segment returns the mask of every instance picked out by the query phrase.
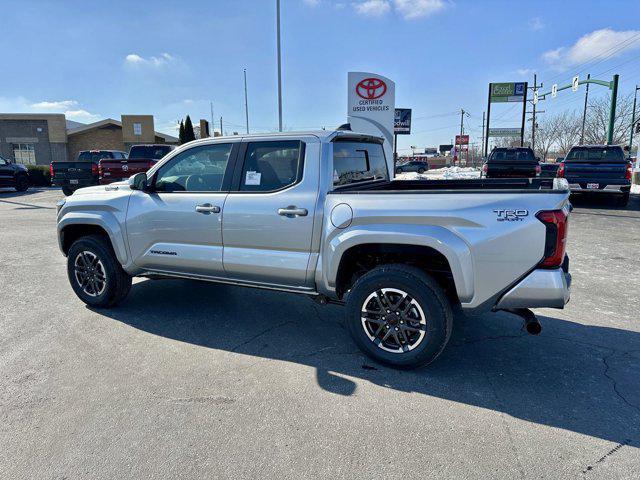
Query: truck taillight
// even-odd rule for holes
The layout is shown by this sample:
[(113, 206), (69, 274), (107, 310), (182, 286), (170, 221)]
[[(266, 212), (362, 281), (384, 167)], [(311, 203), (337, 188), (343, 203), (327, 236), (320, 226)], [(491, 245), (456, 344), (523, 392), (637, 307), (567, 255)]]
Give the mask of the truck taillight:
[(98, 175), (98, 165), (96, 163), (92, 163), (91, 170), (92, 175)]
[(630, 161), (627, 165), (625, 177), (625, 179), (630, 180), (631, 180), (632, 176), (632, 164)]
[(54, 176), (54, 169), (52, 164), (50, 164), (50, 177), (53, 178)]
[(488, 169), (488, 164), (486, 163), (484, 163), (482, 167), (482, 171), (483, 173), (487, 173)]
[(566, 249), (566, 242), (568, 230), (568, 214), (563, 210), (555, 210), (551, 211), (541, 211), (535, 216), (546, 226), (546, 235), (544, 257), (539, 266), (545, 268), (556, 268), (561, 266), (564, 260)]
[(558, 167), (556, 175), (559, 178), (564, 178), (565, 170), (565, 166), (564, 162), (561, 162)]

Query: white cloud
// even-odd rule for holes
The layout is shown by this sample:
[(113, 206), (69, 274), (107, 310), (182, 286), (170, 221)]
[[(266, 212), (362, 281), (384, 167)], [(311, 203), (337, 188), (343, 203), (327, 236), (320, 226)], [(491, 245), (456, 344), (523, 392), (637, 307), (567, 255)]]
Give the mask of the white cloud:
[(406, 19), (415, 19), (420, 18), (434, 14), (446, 8), (447, 5), (444, 0), (394, 0), (396, 10)]
[(536, 31), (541, 30), (545, 28), (545, 24), (544, 23), (540, 17), (535, 17), (529, 20), (529, 28), (534, 31)]
[(63, 112), (67, 119), (73, 120), (85, 123), (89, 123), (94, 122), (103, 117), (97, 114), (93, 114), (83, 109), (79, 109), (77, 110), (67, 110)]
[(303, 0), (303, 4), (304, 3), (309, 6), (315, 7), (315, 6), (319, 5), (320, 1), (321, 0)]
[(523, 68), (516, 70), (516, 72), (519, 76), (523, 77), (527, 77), (531, 75), (533, 72), (533, 70), (528, 68)]
[(391, 6), (387, 0), (368, 0), (354, 4), (354, 8), (358, 14), (366, 16), (377, 17), (382, 16), (390, 11)]
[(31, 105), (34, 109), (45, 110), (58, 110), (67, 109), (75, 106), (79, 103), (74, 100), (64, 100), (62, 101), (43, 101), (35, 103)]
[(103, 117), (97, 114), (91, 113), (83, 108), (79, 108), (79, 102), (74, 100), (48, 101), (50, 100), (35, 102), (24, 97), (0, 97), (0, 111), (7, 113), (61, 113), (65, 114), (66, 118), (82, 122), (95, 122)]
[(158, 56), (151, 56), (147, 58), (141, 56), (135, 53), (131, 53), (133, 54), (128, 54), (125, 58), (125, 64), (133, 66), (141, 66), (162, 67), (166, 65), (175, 61), (177, 58), (168, 53), (163, 53)]
[(546, 61), (561, 69), (589, 61), (604, 57), (610, 58), (619, 56), (627, 51), (640, 48), (640, 30), (616, 31), (609, 28), (605, 28), (588, 33), (577, 40), (575, 44), (569, 47), (561, 47), (545, 52), (542, 57)]

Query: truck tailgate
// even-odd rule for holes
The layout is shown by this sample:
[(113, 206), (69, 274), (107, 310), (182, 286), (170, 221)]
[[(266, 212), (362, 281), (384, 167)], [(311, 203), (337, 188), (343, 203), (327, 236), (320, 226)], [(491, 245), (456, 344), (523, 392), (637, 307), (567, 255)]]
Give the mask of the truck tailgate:
[(627, 163), (577, 162), (565, 162), (565, 170), (564, 175), (570, 183), (575, 183), (571, 180), (597, 181), (608, 180), (625, 180), (627, 167)]
[(77, 179), (92, 179), (92, 162), (51, 162), (56, 180)]

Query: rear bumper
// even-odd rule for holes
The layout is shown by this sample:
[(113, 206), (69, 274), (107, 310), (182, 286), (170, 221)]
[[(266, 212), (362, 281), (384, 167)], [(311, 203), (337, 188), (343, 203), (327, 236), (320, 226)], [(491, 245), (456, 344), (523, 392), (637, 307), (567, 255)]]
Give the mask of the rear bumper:
[(74, 189), (78, 189), (84, 187), (98, 185), (97, 179), (77, 179), (77, 183), (73, 183), (70, 181), (74, 179), (57, 179), (54, 177), (51, 182), (52, 186), (59, 187), (68, 187)]
[(504, 294), (496, 304), (496, 309), (531, 308), (540, 308), (542, 307), (563, 309), (570, 299), (571, 275), (560, 268), (556, 269), (538, 269), (534, 270), (517, 284)]
[(596, 189), (592, 189), (586, 188), (586, 184), (578, 183), (573, 183), (569, 182), (569, 188), (572, 193), (604, 194), (624, 194), (630, 192), (630, 183), (622, 183), (608, 184)]

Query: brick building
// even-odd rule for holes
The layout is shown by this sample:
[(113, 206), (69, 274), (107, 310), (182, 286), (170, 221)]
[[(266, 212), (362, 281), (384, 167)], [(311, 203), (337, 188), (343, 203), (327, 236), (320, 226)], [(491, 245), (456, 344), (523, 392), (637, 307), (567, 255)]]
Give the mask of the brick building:
[(66, 121), (64, 114), (0, 114), (0, 155), (17, 163), (47, 165), (53, 161), (63, 161), (75, 159), (80, 150), (105, 149), (128, 151), (132, 145), (139, 144), (159, 143), (178, 144), (178, 138), (155, 131), (153, 115), (122, 115), (121, 120), (107, 119), (85, 125)]

